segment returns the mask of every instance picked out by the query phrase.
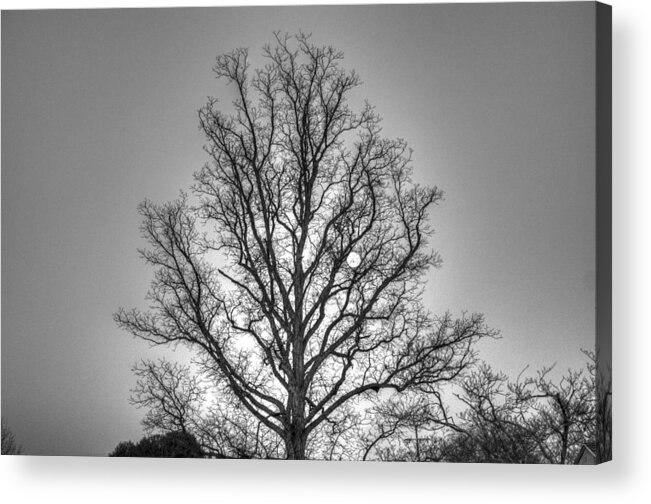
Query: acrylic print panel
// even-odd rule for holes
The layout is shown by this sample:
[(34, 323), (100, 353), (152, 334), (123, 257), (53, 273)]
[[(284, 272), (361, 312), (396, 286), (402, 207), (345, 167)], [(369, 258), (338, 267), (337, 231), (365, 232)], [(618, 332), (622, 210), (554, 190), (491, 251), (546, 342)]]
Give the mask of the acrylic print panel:
[(32, 455), (119, 456), (585, 464), (610, 460), (610, 7), (597, 3), (436, 4), (431, 5), (36, 11), (4, 11), (2, 18), (3, 101), (2, 452)]

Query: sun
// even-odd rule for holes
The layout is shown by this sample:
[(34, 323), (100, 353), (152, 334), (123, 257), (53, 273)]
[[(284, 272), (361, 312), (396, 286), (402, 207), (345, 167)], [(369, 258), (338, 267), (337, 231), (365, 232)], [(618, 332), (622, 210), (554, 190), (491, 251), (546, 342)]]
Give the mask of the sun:
[(347, 261), (348, 265), (352, 268), (356, 268), (360, 265), (361, 261), (359, 254), (355, 252), (351, 252), (347, 257)]

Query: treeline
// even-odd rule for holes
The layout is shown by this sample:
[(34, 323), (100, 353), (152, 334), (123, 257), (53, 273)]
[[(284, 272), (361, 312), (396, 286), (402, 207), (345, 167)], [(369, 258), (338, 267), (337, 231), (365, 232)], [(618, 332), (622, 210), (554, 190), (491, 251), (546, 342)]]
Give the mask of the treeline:
[[(595, 462), (610, 460), (612, 456), (611, 381), (598, 381), (594, 354), (584, 352), (588, 360), (584, 368), (567, 372), (555, 378), (553, 366), (528, 375), (525, 369), (514, 381), (482, 362), (456, 381), (455, 389), (442, 393), (395, 393), (387, 396), (373, 392), (345, 412), (345, 421), (334, 419), (314, 436), (307, 448), (308, 458), (331, 460), (360, 460), (488, 463), (573, 464), (585, 444), (595, 453)], [(149, 434), (138, 443), (121, 442), (109, 456), (156, 457), (259, 458), (284, 459), (284, 442), (240, 408), (226, 408), (217, 401), (211, 403), (206, 396), (206, 389), (193, 377), (190, 368), (162, 361), (142, 363), (134, 368), (139, 378), (131, 403), (147, 409), (142, 425)]]
[(440, 397), (415, 396), (407, 400), (400, 398), (381, 403), (375, 409), (378, 420), (377, 426), (367, 438), (372, 440), (364, 457), (384, 460), (507, 463), (529, 463), (574, 464), (584, 444), (596, 451), (595, 463), (612, 459), (611, 424), (611, 382), (598, 384), (594, 356), (587, 352), (589, 360), (584, 369), (570, 370), (556, 380), (552, 379), (553, 368), (545, 368), (528, 377), (521, 376), (512, 381), (483, 362), (460, 382), (460, 391), (455, 394), (462, 407), (457, 415), (449, 416)]

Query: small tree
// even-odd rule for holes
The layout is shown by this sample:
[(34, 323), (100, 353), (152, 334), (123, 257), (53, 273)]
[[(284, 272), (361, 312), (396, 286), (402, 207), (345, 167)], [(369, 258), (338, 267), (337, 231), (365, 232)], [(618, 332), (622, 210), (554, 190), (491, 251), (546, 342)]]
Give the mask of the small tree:
[(612, 460), (612, 371), (610, 367), (601, 370), (597, 368), (599, 360), (596, 353), (590, 352), (584, 352), (589, 358), (588, 370), (591, 383), (591, 387), (595, 390), (594, 405), (594, 417), (591, 423), (592, 427), (589, 432), (589, 439), (594, 442), (596, 448), (596, 455), (597, 463), (605, 462)]
[[(115, 317), (119, 325), (141, 338), (156, 344), (185, 344), (197, 352), (200, 367), (219, 395), (224, 419), (243, 411), (265, 438), (280, 437), (286, 459), (323, 456), (322, 443), (312, 444), (335, 426), (338, 432), (353, 419), (353, 403), (382, 389), (436, 391), (440, 384), (454, 379), (473, 361), (473, 343), (491, 333), (480, 314), (454, 319), (448, 314), (435, 318), (422, 305), (423, 278), (430, 267), (440, 265), (440, 257), (429, 248), (429, 212), (443, 197), (438, 187), (423, 187), (411, 181), (411, 154), (404, 141), (382, 138), (379, 117), (368, 103), (356, 114), (347, 102), (361, 82), (357, 74), (339, 67), (343, 54), (331, 47), (316, 47), (305, 34), (293, 37), (276, 35), (276, 45), (263, 48), (266, 65), (252, 71), (247, 50), (241, 48), (218, 58), (213, 72), (233, 88), (233, 114), (221, 112), (214, 98), (198, 113), (211, 162), (196, 174), (194, 204), (186, 194), (173, 204), (157, 205), (147, 201), (140, 206), (143, 233), (150, 246), (141, 256), (158, 270), (149, 295), (154, 310), (147, 312), (120, 310)], [(219, 256), (228, 267), (216, 266)]]
[(15, 437), (13, 433), (8, 426), (3, 417), (1, 420), (1, 455), (17, 455), (21, 454), (22, 450), (22, 446), (17, 443)]
[(570, 370), (555, 383), (549, 377), (552, 368), (544, 368), (533, 378), (528, 379), (521, 385), (512, 386), (519, 400), (529, 405), (532, 414), (524, 418), (523, 424), (532, 434), (537, 443), (539, 451), (547, 462), (562, 464), (573, 463), (582, 444), (588, 440), (588, 434), (595, 420), (595, 404), (596, 390), (585, 369)]
[(360, 436), (363, 447), (362, 461), (371, 458), (383, 460), (422, 461), (437, 461), (441, 459), (440, 444), (441, 438), (447, 433), (453, 433), (458, 429), (447, 413), (441, 394), (437, 393), (431, 394), (401, 394), (378, 401), (370, 410), (370, 425), (365, 426)]
[(483, 363), (462, 381), (462, 393), (457, 396), (468, 407), (460, 415), (460, 433), (453, 435), (445, 450), (447, 459), (462, 462), (525, 463), (537, 463), (542, 462), (535, 439), (527, 426), (530, 404), (518, 394), (514, 393), (514, 386), (503, 373), (494, 372), (487, 364)]
[(231, 407), (224, 408), (222, 404), (227, 391), (218, 394), (220, 401), (212, 400), (206, 390), (193, 373), (190, 366), (181, 366), (162, 359), (158, 362), (142, 361), (132, 368), (138, 378), (130, 402), (140, 408), (144, 408), (148, 411), (142, 421), (143, 426), (148, 434), (166, 434), (172, 432), (183, 432), (192, 434), (198, 441), (206, 455), (215, 458), (280, 458), (280, 440), (275, 436), (260, 429), (260, 425), (246, 410), (237, 407), (237, 402), (230, 400), (225, 403)]
[(192, 374), (188, 367), (162, 360), (157, 363), (150, 361), (142, 361), (133, 368), (133, 372), (139, 378), (133, 392), (130, 402), (138, 407), (147, 408), (147, 413), (142, 422), (147, 433), (159, 432), (163, 433), (176, 431), (185, 432), (191, 431), (200, 414), (199, 409), (203, 399), (203, 390), (197, 380)]
[(441, 451), (444, 460), (471, 462), (542, 463), (564, 464), (573, 463), (582, 443), (593, 440), (595, 425), (595, 404), (596, 390), (590, 371), (593, 365), (591, 360), (586, 369), (570, 370), (556, 381), (550, 378), (553, 367), (544, 368), (533, 377), (511, 381), (503, 374), (494, 372), (487, 364), (482, 364), (463, 380), (459, 397), (467, 409), (460, 414), (460, 421), (453, 425), (455, 432), (443, 439)]
[(145, 437), (137, 443), (129, 441), (119, 443), (113, 452), (109, 454), (109, 457), (144, 457), (167, 458), (203, 458), (204, 454), (198, 442), (192, 435), (186, 432), (171, 432), (164, 434), (157, 434)]

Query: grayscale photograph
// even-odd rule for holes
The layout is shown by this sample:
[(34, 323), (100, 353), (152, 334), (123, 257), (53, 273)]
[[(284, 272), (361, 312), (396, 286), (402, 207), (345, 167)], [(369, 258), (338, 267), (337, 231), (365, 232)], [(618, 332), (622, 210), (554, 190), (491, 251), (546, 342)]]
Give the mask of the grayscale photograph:
[(610, 144), (610, 7), (593, 2), (48, 10), (2, 11), (2, 454), (125, 457), (594, 465), (612, 459)]

